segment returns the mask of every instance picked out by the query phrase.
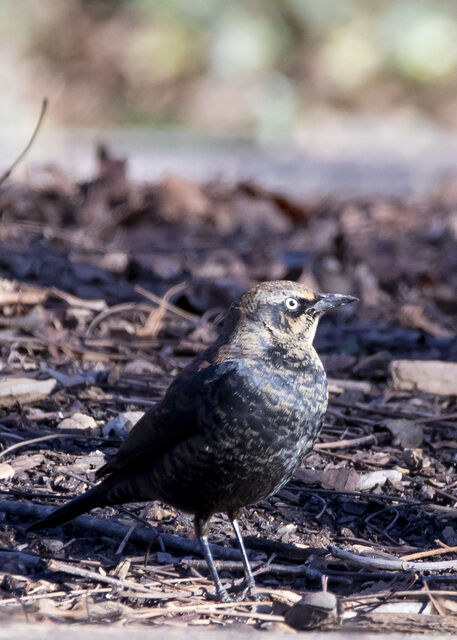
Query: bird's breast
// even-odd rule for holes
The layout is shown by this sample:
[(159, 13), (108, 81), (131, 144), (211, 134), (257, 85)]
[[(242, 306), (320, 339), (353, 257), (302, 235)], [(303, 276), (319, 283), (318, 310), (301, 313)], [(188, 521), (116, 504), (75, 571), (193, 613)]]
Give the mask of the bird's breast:
[(220, 442), (226, 442), (232, 451), (239, 451), (239, 457), (246, 459), (263, 459), (266, 464), (280, 455), (283, 460), (289, 456), (295, 464), (313, 445), (317, 437), (327, 405), (327, 391), (326, 376), (319, 360), (297, 372), (284, 369), (269, 369), (262, 363), (250, 367), (248, 371), (244, 370), (240, 376), (234, 375), (230, 382), (229, 396), (216, 405), (219, 427), (214, 434)]

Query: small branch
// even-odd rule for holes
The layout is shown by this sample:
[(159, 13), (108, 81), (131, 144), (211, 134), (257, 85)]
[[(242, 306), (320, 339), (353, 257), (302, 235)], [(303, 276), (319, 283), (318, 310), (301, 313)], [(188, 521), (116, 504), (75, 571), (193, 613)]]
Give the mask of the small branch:
[[(250, 566), (256, 575), (264, 574), (265, 573), (282, 576), (302, 576), (314, 580), (320, 580), (323, 575), (321, 571), (312, 568), (304, 564), (298, 565), (292, 565), (255, 563)], [(228, 561), (216, 561), (215, 564), (218, 570), (236, 571), (243, 572), (244, 570), (242, 562)], [(181, 561), (181, 566), (193, 567), (199, 570), (203, 569), (207, 569), (207, 563), (203, 560), (198, 560), (188, 559)]]
[(457, 546), (453, 546), (451, 547), (443, 547), (435, 549), (427, 550), (403, 556), (402, 560), (407, 562), (428, 557), (449, 553), (453, 553), (457, 552)]
[(25, 156), (31, 147), (40, 129), (46, 113), (48, 106), (48, 99), (44, 97), (42, 104), (40, 114), (37, 123), (30, 139), (23, 151), (21, 153), (7, 170), (0, 178), (0, 185), (9, 178), (12, 172), (15, 168), (22, 160)]
[[(122, 580), (108, 576), (104, 576), (97, 572), (88, 570), (56, 560), (50, 560), (47, 564), (48, 570), (52, 572), (61, 572), (107, 584), (109, 584), (122, 589), (126, 589), (139, 592), (148, 596), (153, 599), (166, 600), (170, 599), (171, 594), (165, 594), (159, 591), (153, 591), (139, 584), (126, 580)], [(183, 597), (179, 592), (175, 597)]]
[(152, 311), (151, 312), (143, 326), (137, 329), (137, 335), (140, 337), (156, 337), (163, 323), (163, 321), (167, 311), (166, 305), (170, 303), (171, 298), (175, 295), (183, 291), (187, 286), (187, 285), (184, 281), (173, 286), (165, 293), (159, 306)]
[(200, 321), (200, 317), (197, 315), (186, 311), (178, 307), (167, 300), (163, 299), (139, 285), (135, 286), (135, 291), (141, 295), (142, 295), (159, 306), (163, 306), (166, 310), (186, 320), (195, 324)]
[(91, 336), (95, 328), (104, 320), (110, 316), (117, 313), (123, 313), (127, 311), (142, 312), (146, 312), (150, 314), (155, 308), (148, 304), (142, 303), (134, 303), (129, 302), (118, 304), (103, 310), (91, 321), (85, 332), (85, 337), (87, 338)]
[(372, 388), (371, 384), (363, 381), (331, 378), (328, 378), (328, 387), (330, 393), (340, 393), (345, 390), (351, 390), (360, 391), (364, 393), (370, 393)]
[(61, 591), (38, 593), (34, 593), (22, 596), (18, 596), (14, 598), (4, 599), (0, 600), (0, 607), (6, 607), (9, 605), (13, 605), (31, 603), (43, 599), (56, 599), (64, 597), (70, 597), (72, 598), (80, 595), (84, 595), (86, 596), (94, 593), (98, 595), (101, 594), (109, 593), (113, 590), (107, 587), (105, 588), (101, 588), (97, 585), (94, 589), (76, 589), (69, 591)]
[[(160, 537), (166, 548), (180, 553), (201, 556), (199, 541), (172, 534), (160, 533), (152, 527), (137, 527), (131, 534), (131, 540), (149, 545), (158, 546), (158, 538)], [(82, 529), (86, 532), (91, 531), (110, 537), (118, 538), (122, 540), (130, 530), (130, 525), (124, 525), (114, 521), (82, 515), (71, 521), (71, 525)], [(0, 511), (28, 519), (42, 519), (54, 511), (54, 507), (14, 501), (0, 501)], [(215, 544), (209, 544), (215, 558), (227, 560), (241, 560), (241, 555), (238, 549), (225, 548)]]
[[(243, 601), (241, 602), (220, 602), (197, 604), (193, 604), (185, 606), (179, 606), (171, 605), (164, 607), (147, 609), (144, 611), (135, 611), (135, 620), (146, 619), (171, 615), (179, 615), (187, 613), (194, 613), (212, 615), (218, 614), (228, 616), (251, 618), (273, 622), (284, 622), (283, 616), (263, 613), (257, 613), (254, 609), (258, 608), (259, 603), (256, 601)], [(269, 607), (273, 605), (272, 601), (262, 601), (262, 607)], [(241, 611), (245, 608), (251, 608), (249, 612)]]
[(372, 442), (376, 442), (376, 436), (373, 434), (364, 436), (358, 438), (339, 440), (332, 442), (324, 442), (318, 443), (314, 445), (314, 450), (319, 450), (338, 449), (349, 448)]
[(434, 562), (407, 562), (400, 559), (394, 559), (374, 558), (358, 555), (334, 546), (329, 546), (329, 550), (334, 557), (344, 560), (350, 563), (364, 568), (379, 569), (390, 571), (438, 571), (452, 569), (457, 569), (457, 560)]
[(2, 565), (3, 565), (10, 561), (16, 562), (18, 564), (23, 566), (26, 570), (37, 569), (42, 562), (42, 559), (38, 556), (31, 554), (29, 554), (14, 550), (8, 550), (0, 549), (0, 561)]
[(0, 452), (0, 458), (17, 449), (31, 444), (35, 444), (39, 442), (55, 439), (69, 438), (70, 437), (74, 439), (78, 437), (78, 435), (72, 434), (46, 434), (48, 435), (41, 436), (27, 440), (24, 440), (13, 445), (7, 448)]

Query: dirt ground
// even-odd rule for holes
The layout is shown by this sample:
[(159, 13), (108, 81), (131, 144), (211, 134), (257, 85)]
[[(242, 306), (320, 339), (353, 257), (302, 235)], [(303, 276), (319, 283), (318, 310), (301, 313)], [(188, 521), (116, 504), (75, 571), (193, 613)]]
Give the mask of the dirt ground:
[[(250, 182), (232, 184), (219, 180), (201, 185), (172, 174), (151, 185), (129, 182), (126, 162), (100, 148), (96, 176), (80, 184), (54, 166), (32, 173), (27, 182), (5, 181), (0, 189), (0, 616), (8, 621), (131, 624), (269, 629), (281, 631), (306, 628), (399, 632), (457, 632), (457, 476), (455, 468), (457, 437), (457, 213), (457, 181), (450, 178), (420, 200), (321, 198), (308, 203)], [(217, 335), (219, 320), (232, 299), (257, 282), (271, 279), (296, 279), (318, 290), (356, 294), (362, 301), (354, 309), (345, 308), (322, 321), (315, 342), (330, 379), (330, 404), (320, 441), (294, 479), (272, 499), (245, 510), (241, 523), (263, 601), (219, 604), (205, 597), (212, 586), (193, 534), (191, 517), (159, 503), (98, 510), (58, 529), (30, 535), (24, 530), (36, 517), (89, 487), (99, 467), (115, 450), (141, 413), (158, 401), (175, 374)], [(225, 516), (212, 519), (211, 538), (225, 584), (240, 583), (242, 564)], [(323, 599), (318, 602), (301, 597), (318, 592)]]

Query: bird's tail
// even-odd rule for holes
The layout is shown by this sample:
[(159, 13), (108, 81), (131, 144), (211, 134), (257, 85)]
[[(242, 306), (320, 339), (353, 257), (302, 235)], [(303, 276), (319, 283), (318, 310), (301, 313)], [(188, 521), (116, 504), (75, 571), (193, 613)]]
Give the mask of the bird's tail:
[(32, 524), (26, 531), (35, 531), (47, 527), (54, 527), (63, 524), (88, 511), (96, 507), (107, 506), (106, 496), (103, 485), (96, 485), (81, 495), (77, 497), (55, 510), (47, 516)]

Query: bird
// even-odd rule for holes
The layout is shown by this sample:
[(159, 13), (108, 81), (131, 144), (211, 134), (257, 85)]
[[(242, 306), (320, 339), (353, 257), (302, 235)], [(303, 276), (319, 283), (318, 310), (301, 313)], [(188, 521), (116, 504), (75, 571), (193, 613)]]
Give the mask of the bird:
[(313, 342), (319, 320), (326, 311), (358, 300), (351, 295), (316, 293), (300, 283), (279, 280), (260, 283), (247, 291), (231, 304), (219, 335), (215, 342), (195, 357), (170, 384), (162, 400), (145, 413), (135, 425), (115, 455), (95, 473), (99, 483), (29, 527), (30, 531), (62, 524), (96, 507), (157, 500), (194, 515), (195, 532), (215, 586), (215, 593), (207, 595), (224, 602), (234, 599), (221, 582), (208, 541), (209, 521), (215, 513), (225, 513), (231, 522), (240, 549), (244, 572), (242, 597), (255, 594), (255, 583), (238, 521), (240, 510), (275, 494), (293, 475), (313, 446), (321, 429), (328, 399), (326, 374)]

